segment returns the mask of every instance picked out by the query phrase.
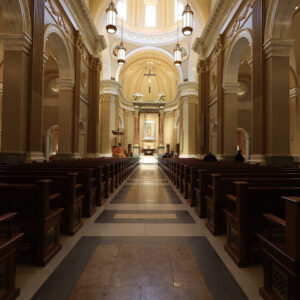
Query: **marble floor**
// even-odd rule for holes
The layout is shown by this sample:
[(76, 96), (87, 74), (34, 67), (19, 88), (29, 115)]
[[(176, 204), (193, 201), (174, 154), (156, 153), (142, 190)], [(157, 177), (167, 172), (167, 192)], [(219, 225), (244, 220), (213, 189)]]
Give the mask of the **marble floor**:
[(66, 299), (74, 300), (79, 299), (91, 300), (98, 299), (133, 299), (166, 300), (181, 299), (202, 300), (217, 299), (224, 300), (261, 299), (257, 288), (263, 284), (263, 274), (261, 266), (253, 266), (246, 268), (238, 268), (224, 250), (225, 236), (213, 237), (205, 226), (205, 220), (199, 219), (193, 210), (172, 186), (156, 164), (141, 164), (132, 175), (91, 218), (84, 220), (84, 225), (74, 237), (62, 237), (63, 249), (45, 268), (18, 265), (15, 284), (22, 289), (19, 299), (53, 300)]

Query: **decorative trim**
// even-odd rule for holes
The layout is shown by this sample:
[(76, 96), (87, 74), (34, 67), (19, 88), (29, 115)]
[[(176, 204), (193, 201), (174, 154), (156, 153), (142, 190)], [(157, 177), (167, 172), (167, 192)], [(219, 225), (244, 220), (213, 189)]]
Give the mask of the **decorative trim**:
[(64, 18), (61, 13), (53, 3), (53, 0), (45, 0), (47, 3), (48, 1), (51, 12), (54, 16), (56, 20), (56, 23), (67, 33), (69, 33), (69, 29), (66, 25)]
[[(290, 92), (290, 100), (291, 98), (295, 98), (299, 96), (300, 96), (300, 87), (297, 87), (290, 89), (289, 94)], [(1, 84), (0, 86), (0, 93), (1, 91)]]
[(114, 102), (118, 101), (118, 96), (110, 93), (106, 93), (104, 94), (100, 94), (99, 101), (99, 103), (116, 103)]
[(3, 93), (3, 84), (4, 83), (0, 82), (0, 93)]
[(43, 161), (45, 160), (44, 153), (39, 151), (30, 151), (32, 152), (27, 152), (26, 155), (26, 162), (39, 161)]
[(187, 96), (183, 96), (182, 99), (182, 103), (191, 104), (197, 104), (199, 103), (198, 96), (199, 95), (185, 95)]
[(32, 39), (26, 33), (16, 34), (12, 34), (0, 33), (0, 40), (3, 40), (4, 48), (5, 50), (12, 51), (22, 51), (26, 53), (26, 54), (30, 54), (30, 53), (32, 46)]
[(223, 83), (223, 88), (224, 94), (237, 94), (239, 87), (240, 86), (239, 83)]
[(57, 82), (57, 86), (59, 89), (60, 90), (74, 90), (74, 87), (75, 85), (72, 79), (58, 79)]
[(267, 59), (268, 59), (274, 56), (277, 57), (289, 57), (291, 48), (294, 44), (294, 40), (268, 40), (264, 45), (264, 50), (266, 58)]

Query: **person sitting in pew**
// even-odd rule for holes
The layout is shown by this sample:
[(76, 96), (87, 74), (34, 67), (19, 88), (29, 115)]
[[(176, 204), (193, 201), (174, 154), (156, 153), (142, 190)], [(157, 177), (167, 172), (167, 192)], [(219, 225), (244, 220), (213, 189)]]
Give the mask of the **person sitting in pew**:
[(244, 163), (244, 158), (242, 154), (242, 150), (240, 149), (239, 149), (235, 158), (235, 161), (238, 162)]
[(217, 161), (217, 159), (215, 155), (213, 155), (210, 151), (203, 159), (203, 161)]

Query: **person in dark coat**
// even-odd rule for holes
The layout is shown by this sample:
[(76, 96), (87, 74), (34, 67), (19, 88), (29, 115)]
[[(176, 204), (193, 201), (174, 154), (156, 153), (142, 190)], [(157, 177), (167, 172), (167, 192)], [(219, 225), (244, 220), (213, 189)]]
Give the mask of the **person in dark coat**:
[(243, 163), (244, 162), (244, 158), (242, 154), (242, 151), (240, 150), (239, 149), (235, 158), (236, 162), (240, 162)]
[(210, 151), (203, 159), (203, 161), (212, 161), (210, 162), (214, 161), (217, 161), (217, 159), (215, 155), (213, 155)]

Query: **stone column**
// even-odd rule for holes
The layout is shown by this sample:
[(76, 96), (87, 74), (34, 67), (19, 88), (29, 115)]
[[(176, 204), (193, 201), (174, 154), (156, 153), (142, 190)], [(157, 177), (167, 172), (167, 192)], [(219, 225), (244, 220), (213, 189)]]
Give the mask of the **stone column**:
[(164, 140), (164, 114), (163, 110), (160, 110), (159, 113), (159, 138), (158, 153), (159, 155), (163, 155), (165, 151)]
[(99, 136), (100, 130), (99, 121), (100, 113), (99, 115), (100, 95), (99, 96), (100, 88), (100, 73), (102, 66), (100, 59), (95, 57), (91, 57), (90, 62), (89, 85), (89, 106), (88, 129), (88, 142), (87, 157), (97, 157), (100, 155), (99, 142)]
[(135, 107), (134, 116), (134, 138), (133, 153), (135, 156), (139, 156), (140, 152), (139, 139), (139, 113), (137, 109)]
[(39, 161), (44, 160), (44, 155), (42, 151), (42, 112), (43, 94), (44, 62), (43, 64), (44, 56), (44, 24), (45, 0), (37, 0), (33, 2), (33, 18), (32, 23), (33, 33), (32, 31), (33, 38), (31, 62), (31, 87), (28, 105), (28, 113), (27, 136), (27, 154), (26, 161)]
[(79, 131), (80, 109), (80, 98), (81, 76), (81, 50), (83, 46), (83, 41), (81, 36), (80, 35), (79, 31), (75, 31), (74, 44), (74, 56), (75, 66), (74, 64), (75, 70), (75, 85), (74, 89), (73, 108), (73, 120), (72, 143), (72, 147), (73, 157), (76, 158), (80, 158), (79, 143)]
[(199, 149), (196, 150), (197, 154), (202, 158), (207, 154), (209, 145), (209, 139), (208, 116), (208, 83), (207, 64), (207, 60), (200, 60), (197, 67), (198, 75), (199, 104), (196, 106), (198, 107), (197, 112), (197, 125), (196, 129), (197, 135), (199, 142)]
[[(296, 117), (296, 128), (295, 132), (298, 133), (299, 133), (300, 131), (300, 102), (299, 104), (300, 96), (300, 87), (297, 87), (291, 91), (290, 92), (290, 97), (294, 97), (295, 98), (296, 108), (296, 113), (295, 111)], [(296, 139), (296, 154), (294, 157), (295, 160), (300, 161), (300, 139), (299, 134), (297, 134), (294, 138)]]
[(180, 139), (181, 147), (181, 152), (180, 157), (196, 157), (196, 138), (197, 116), (198, 94), (198, 84), (195, 82), (185, 82), (179, 85), (179, 89), (181, 94), (182, 107), (181, 112), (181, 119), (182, 123), (181, 132), (181, 141)]
[(221, 35), (220, 35), (216, 44), (215, 47), (217, 62), (217, 76), (216, 80), (217, 94), (217, 154), (216, 156), (218, 160), (219, 160), (223, 159), (224, 151), (224, 115), (223, 82), (223, 77), (224, 59), (224, 55), (223, 40)]
[(232, 83), (230, 84), (228, 83), (223, 85), (224, 97), (224, 137), (224, 157), (223, 155), (224, 160), (233, 161), (237, 152), (237, 104), (238, 98), (237, 91), (238, 93), (239, 83)]
[(74, 84), (72, 80), (64, 79), (66, 80), (60, 79), (58, 80), (59, 96), (59, 119), (58, 126), (59, 130), (58, 139), (58, 151), (56, 155), (56, 159), (70, 159), (74, 158), (73, 153), (73, 118), (72, 118), (74, 95)]
[(250, 159), (250, 163), (265, 163), (265, 143), (264, 120), (264, 101), (265, 103), (264, 87), (265, 63), (263, 50), (264, 28), (264, 9), (263, 0), (255, 0), (253, 7), (252, 28), (253, 26), (253, 51), (252, 55), (253, 57), (251, 62), (252, 70), (252, 149)]
[(278, 165), (293, 165), (293, 159), (290, 153), (290, 147), (289, 132), (290, 128), (289, 115), (289, 104), (289, 56), (293, 41), (289, 40), (269, 40), (264, 46), (266, 58), (266, 93), (265, 116), (265, 130), (266, 159), (267, 163)]
[(101, 110), (100, 108), (101, 114), (101, 148), (100, 155), (103, 156), (108, 156), (106, 157), (112, 156), (112, 148), (115, 144), (115, 136), (113, 136), (112, 131), (117, 129), (118, 127), (119, 95), (118, 97), (121, 87), (121, 85), (117, 82), (113, 80), (101, 80), (101, 87), (100, 102)]
[(0, 157), (1, 162), (11, 163), (24, 162), (26, 158), (27, 114), (27, 109), (29, 90), (29, 73), (30, 63), (31, 39), (25, 34), (1, 34), (0, 37), (3, 41), (4, 49), (4, 59), (3, 88), (2, 125), (2, 141)]

